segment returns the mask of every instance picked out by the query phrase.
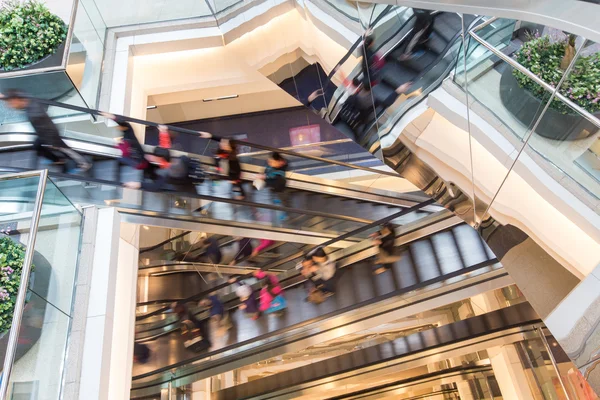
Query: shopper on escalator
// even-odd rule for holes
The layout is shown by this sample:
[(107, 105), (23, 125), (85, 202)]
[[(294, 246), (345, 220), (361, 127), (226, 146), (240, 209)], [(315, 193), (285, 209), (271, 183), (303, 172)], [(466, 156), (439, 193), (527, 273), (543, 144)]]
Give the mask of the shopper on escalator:
[[(184, 345), (194, 351), (198, 351), (205, 350), (211, 347), (210, 333), (206, 321), (198, 319), (194, 313), (189, 308), (185, 303), (175, 303), (172, 307), (173, 311), (179, 316), (182, 327), (186, 327), (182, 332), (186, 338)], [(194, 328), (193, 330), (189, 329), (191, 324)]]
[(433, 30), (433, 26), (434, 18), (431, 11), (422, 9), (415, 9), (413, 11), (415, 15), (415, 22), (413, 27), (408, 36), (406, 37), (405, 42), (407, 43), (403, 53), (399, 58), (401, 61), (405, 61), (419, 55), (423, 51), (422, 47), (429, 39)]
[(322, 247), (318, 247), (313, 252), (309, 253), (314, 263), (313, 272), (311, 279), (315, 284), (316, 287), (323, 292), (323, 294), (327, 296), (335, 294), (335, 286), (336, 264), (327, 254)]
[(362, 62), (363, 84), (365, 88), (370, 88), (376, 85), (380, 79), (380, 74), (385, 62), (383, 55), (375, 50), (374, 36), (369, 32), (368, 32), (364, 39), (363, 44), (361, 48), (362, 52)]
[(214, 237), (209, 237), (203, 240), (203, 244), (207, 246), (205, 252), (205, 257), (208, 259), (210, 263), (215, 264), (220, 264), (222, 259), (222, 254), (219, 243)]
[(145, 157), (148, 163), (155, 163), (154, 167), (147, 166), (146, 168), (156, 168), (150, 172), (146, 172), (142, 182), (128, 182), (124, 183), (125, 187), (133, 189), (140, 189), (158, 192), (167, 191), (193, 194), (197, 193), (194, 181), (189, 177), (190, 171), (190, 159), (184, 155), (170, 160), (168, 169), (159, 169), (157, 160), (163, 155), (154, 153)]
[(230, 265), (235, 265), (244, 259), (249, 258), (252, 254), (253, 250), (252, 239), (248, 238), (239, 238), (236, 240), (238, 247), (237, 245), (237, 250), (236, 254), (234, 258), (230, 263)]
[(120, 161), (120, 163), (138, 170), (147, 170), (150, 165), (146, 158), (146, 154), (142, 146), (136, 136), (133, 128), (130, 123), (115, 116), (115, 115), (107, 113), (102, 113), (103, 116), (114, 121), (117, 125), (117, 129), (123, 133), (117, 145), (122, 154)]
[[(286, 159), (282, 157), (280, 153), (276, 152), (272, 152), (268, 160), (264, 175), (266, 186), (271, 190), (273, 201), (276, 205), (280, 205), (284, 207), (290, 207), (288, 194), (286, 191), (286, 186), (287, 180), (286, 173), (289, 165)], [(287, 213), (283, 212), (280, 216), (281, 221), (288, 218)]]
[(49, 160), (52, 164), (62, 166), (64, 171), (70, 170), (67, 162), (72, 161), (81, 172), (87, 171), (92, 165), (87, 159), (68, 146), (61, 137), (58, 129), (51, 118), (47, 113), (46, 108), (41, 102), (16, 89), (10, 89), (4, 94), (0, 94), (0, 99), (5, 100), (9, 106), (17, 110), (24, 111), (26, 116), (33, 128), (37, 137), (34, 143), (34, 147), (38, 155)]
[(258, 246), (254, 248), (251, 254), (251, 258), (255, 257), (276, 243), (275, 242), (274, 240), (266, 239), (261, 239)]
[(239, 276), (235, 276), (228, 281), (236, 286), (235, 292), (239, 299), (241, 303), (239, 308), (249, 317), (254, 320), (258, 319), (260, 317), (259, 304), (257, 300), (255, 292), (251, 285), (246, 283)]
[(261, 287), (259, 303), (259, 310), (267, 314), (274, 313), (272, 314), (279, 315), (288, 306), (284, 297), (284, 292), (277, 277), (273, 274), (260, 270), (254, 272), (254, 276), (259, 279), (261, 279)]
[(222, 170), (219, 167), (219, 162), (222, 160), (226, 162), (226, 167), (227, 169), (226, 174), (232, 185), (233, 197), (239, 200), (243, 200), (245, 197), (245, 193), (241, 176), (241, 166), (237, 154), (237, 144), (227, 139), (221, 139), (219, 142), (219, 148), (216, 154), (218, 172)]
[(134, 356), (133, 358), (134, 362), (138, 363), (143, 364), (147, 363), (149, 359), (151, 354), (151, 350), (150, 349), (147, 345), (139, 343), (134, 343)]
[(231, 323), (228, 311), (226, 310), (224, 305), (219, 298), (215, 295), (211, 295), (206, 298), (200, 301), (199, 306), (207, 308), (209, 312), (209, 316), (210, 320), (214, 325), (218, 334), (221, 336), (225, 334), (225, 332), (231, 328)]
[(375, 245), (378, 247), (379, 253), (375, 263), (378, 267), (374, 268), (374, 274), (380, 274), (392, 268), (394, 262), (396, 262), (400, 257), (395, 254), (395, 230), (393, 224), (388, 222), (383, 225), (379, 231), (371, 235)]

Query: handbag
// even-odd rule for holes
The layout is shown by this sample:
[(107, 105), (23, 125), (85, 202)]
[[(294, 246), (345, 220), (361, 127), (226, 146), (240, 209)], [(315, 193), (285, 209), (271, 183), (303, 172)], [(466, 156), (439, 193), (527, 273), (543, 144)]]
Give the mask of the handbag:
[(262, 189), (266, 186), (266, 184), (265, 180), (260, 179), (256, 179), (253, 181), (253, 185), (256, 189), (260, 191)]
[(326, 298), (321, 290), (316, 289), (316, 290), (311, 291), (308, 296), (308, 301), (314, 304), (320, 304), (326, 300)]
[(283, 310), (288, 307), (287, 306), (287, 302), (283, 296), (279, 295), (277, 295), (271, 302), (269, 309), (266, 310), (265, 313), (271, 313)]

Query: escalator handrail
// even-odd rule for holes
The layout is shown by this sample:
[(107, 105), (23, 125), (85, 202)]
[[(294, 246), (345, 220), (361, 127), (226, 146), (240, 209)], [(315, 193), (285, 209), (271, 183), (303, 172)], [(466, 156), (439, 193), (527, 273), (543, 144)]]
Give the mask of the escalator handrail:
[[(359, 199), (363, 198), (358, 196), (371, 195), (383, 199), (377, 200), (373, 200), (365, 199), (366, 201), (397, 206), (405, 206), (405, 205), (394, 201), (415, 202), (421, 201), (427, 197), (418, 194), (404, 193), (392, 193), (385, 190), (371, 188), (358, 185), (348, 184), (331, 179), (315, 177), (298, 173), (293, 171), (288, 172), (287, 178), (288, 182), (296, 182), (301, 185), (310, 184), (315, 185), (314, 180), (322, 179), (326, 185), (347, 192), (346, 194), (337, 193), (337, 196), (346, 198)], [(86, 149), (78, 150), (83, 154), (90, 155), (97, 158), (118, 161), (120, 157), (114, 154), (117, 148), (105, 143), (95, 143), (79, 138), (66, 137), (66, 141), (72, 141), (100, 147), (110, 148), (113, 152), (99, 153), (98, 151)], [(254, 164), (243, 163), (243, 155), (240, 158), (243, 173), (242, 180), (253, 181), (252, 176), (260, 173), (251, 167), (259, 168), (261, 167)], [(33, 144), (19, 144), (0, 147), (0, 153), (19, 151), (34, 150)], [(180, 152), (190, 157), (198, 159), (202, 165), (209, 166), (214, 166), (214, 164), (208, 160), (210, 156), (199, 155), (191, 153)], [(317, 190), (322, 185), (316, 185), (315, 188), (299, 188), (310, 192), (329, 195), (332, 193)], [(16, 132), (10, 133), (0, 133), (0, 138), (4, 135), (20, 135), (35, 136), (30, 132)], [(390, 174), (397, 178), (397, 174), (390, 172)], [(224, 178), (218, 174), (218, 178)], [(212, 174), (207, 172), (207, 176)]]
[[(184, 197), (190, 197), (218, 203), (226, 203), (234, 205), (250, 207), (259, 209), (261, 208), (293, 214), (302, 214), (325, 218), (329, 218), (342, 220), (364, 224), (372, 224), (373, 221), (360, 218), (334, 214), (319, 211), (309, 210), (300, 210), (295, 208), (262, 203), (257, 203), (246, 200), (240, 200), (213, 196), (188, 192), (168, 191), (152, 192), (173, 195), (178, 195)], [(121, 188), (120, 184), (115, 182), (101, 179), (53, 172), (50, 172), (50, 176), (70, 180), (88, 183), (93, 183), (101, 185), (115, 186)], [(11, 167), (5, 167), (1, 166), (0, 171), (21, 172), (31, 171), (25, 168)], [(137, 189), (144, 192), (147, 190)]]
[[(413, 212), (436, 202), (432, 199), (426, 201), (409, 208), (404, 209), (391, 215), (351, 231), (329, 240), (313, 248), (330, 246), (332, 244), (368, 230), (412, 212)], [(205, 297), (209, 294), (230, 286), (234, 283), (224, 283), (213, 288), (205, 290), (193, 296), (190, 296), (186, 302), (196, 301)], [(147, 314), (140, 318), (136, 317), (136, 321), (142, 320), (169, 310), (171, 307), (164, 307)], [(300, 258), (304, 253), (309, 253), (312, 249), (309, 250), (298, 252), (296, 258)], [(240, 278), (242, 279), (249, 278), (253, 274), (248, 274)]]
[(142, 254), (159, 248), (173, 241), (183, 237), (191, 233), (193, 231), (186, 231), (182, 233), (163, 241), (155, 245), (150, 246), (142, 248), (139, 250), (139, 254)]
[[(202, 132), (170, 125), (157, 123), (117, 114), (113, 114), (117, 119), (142, 125), (157, 127), (160, 125), (164, 125), (171, 131), (177, 132), (209, 140), (219, 141), (222, 139), (226, 139), (234, 143), (272, 152), (276, 152), (295, 157), (309, 159), (320, 162), (342, 166), (347, 168), (361, 170), (377, 174), (398, 177), (395, 173), (368, 167), (354, 165), (340, 161), (323, 158), (306, 154), (297, 153), (292, 151), (275, 148), (246, 141), (243, 141), (219, 136), (206, 132)], [(45, 99), (31, 97), (44, 104), (76, 111), (89, 114), (93, 116), (102, 115), (102, 111), (94, 109), (72, 105)]]

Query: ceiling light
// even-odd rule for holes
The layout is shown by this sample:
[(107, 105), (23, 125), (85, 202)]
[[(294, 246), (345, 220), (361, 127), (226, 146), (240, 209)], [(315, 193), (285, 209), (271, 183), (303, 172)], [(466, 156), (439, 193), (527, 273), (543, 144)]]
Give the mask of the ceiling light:
[(150, 105), (146, 107), (148, 109), (146, 110), (157, 109), (158, 106), (156, 105)]
[(150, 229), (148, 226), (144, 225), (143, 224), (143, 229), (148, 230)]
[(203, 102), (207, 102), (214, 101), (232, 99), (237, 98), (240, 96), (236, 94), (234, 95), (223, 96), (212, 98), (207, 98), (202, 100)]

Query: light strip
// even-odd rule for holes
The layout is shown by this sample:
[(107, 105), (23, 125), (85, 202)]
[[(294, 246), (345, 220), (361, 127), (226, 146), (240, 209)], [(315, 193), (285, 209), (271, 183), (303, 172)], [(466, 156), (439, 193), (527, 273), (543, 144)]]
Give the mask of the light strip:
[(203, 102), (207, 102), (223, 100), (238, 98), (240, 96), (236, 94), (233, 95), (223, 96), (212, 98), (207, 98), (202, 100)]

